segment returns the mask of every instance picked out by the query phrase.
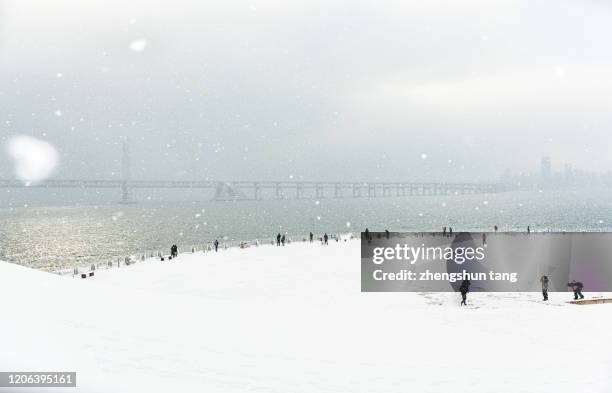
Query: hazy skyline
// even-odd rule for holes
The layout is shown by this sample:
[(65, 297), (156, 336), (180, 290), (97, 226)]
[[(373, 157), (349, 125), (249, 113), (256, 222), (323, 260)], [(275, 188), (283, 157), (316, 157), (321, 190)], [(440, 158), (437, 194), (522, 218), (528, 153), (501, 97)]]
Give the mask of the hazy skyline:
[[(612, 6), (602, 1), (507, 1), (429, 2), (383, 1), (379, 2), (183, 1), (168, 2), (65, 1), (45, 2), (0, 0), (0, 143), (4, 146), (12, 135), (27, 135), (50, 142), (60, 152), (56, 178), (111, 178), (120, 175), (121, 138), (130, 138), (133, 178), (293, 179), (384, 180), (496, 180), (504, 169), (537, 170), (541, 156), (551, 156), (557, 171), (565, 161), (585, 170), (612, 170), (609, 104), (612, 100), (612, 51), (608, 43)], [(0, 178), (14, 177), (14, 169), (3, 147), (0, 154)]]

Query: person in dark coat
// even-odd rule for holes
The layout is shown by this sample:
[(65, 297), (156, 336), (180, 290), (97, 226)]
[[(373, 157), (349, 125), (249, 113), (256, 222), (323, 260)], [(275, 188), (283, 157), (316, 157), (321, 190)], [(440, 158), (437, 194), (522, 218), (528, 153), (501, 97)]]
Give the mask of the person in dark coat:
[(314, 236), (312, 232), (310, 232), (309, 237), (310, 243), (314, 242), (313, 241), (313, 236)]
[(467, 280), (463, 280), (461, 284), (459, 289), (461, 293), (462, 297), (462, 300), (461, 305), (468, 305), (466, 304), (467, 296), (468, 291), (469, 293), (469, 288), (471, 284), (471, 282), (470, 281), (466, 279)]
[(280, 246), (281, 244), (281, 235), (282, 234), (278, 233), (276, 238), (277, 242), (277, 246)]
[(325, 232), (323, 239), (324, 239), (324, 244), (327, 245), (328, 245), (328, 236)]
[(576, 300), (580, 299), (584, 299), (584, 295), (582, 294), (583, 284), (583, 283), (572, 280), (572, 282), (568, 283), (568, 287), (571, 287), (574, 293), (574, 299)]
[(285, 244), (285, 242), (286, 238), (284, 234), (283, 234), (281, 238), (281, 243), (283, 247)]
[(219, 243), (217, 239), (215, 239), (214, 244), (215, 252), (219, 251), (218, 250)]
[(540, 280), (542, 287), (543, 301), (547, 301), (548, 299), (548, 294), (549, 278), (545, 275), (543, 275)]

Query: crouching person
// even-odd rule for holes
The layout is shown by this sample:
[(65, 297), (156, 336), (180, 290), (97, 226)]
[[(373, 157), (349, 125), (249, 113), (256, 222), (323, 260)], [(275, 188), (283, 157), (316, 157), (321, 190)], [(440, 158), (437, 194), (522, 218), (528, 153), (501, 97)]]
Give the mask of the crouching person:
[(573, 280), (572, 282), (568, 283), (568, 287), (572, 288), (572, 289), (574, 293), (574, 299), (576, 300), (580, 299), (584, 299), (584, 295), (582, 293), (583, 287), (583, 283)]

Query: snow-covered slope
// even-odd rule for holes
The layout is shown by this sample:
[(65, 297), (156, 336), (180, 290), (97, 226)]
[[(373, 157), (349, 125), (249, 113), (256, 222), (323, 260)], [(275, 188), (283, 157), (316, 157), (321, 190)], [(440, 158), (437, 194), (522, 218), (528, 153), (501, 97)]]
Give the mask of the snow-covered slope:
[(570, 391), (611, 392), (612, 347), (610, 336), (612, 305), (574, 306), (565, 303), (570, 294), (552, 293), (550, 304), (541, 304), (539, 294), (470, 294), (470, 308), (459, 308), (456, 294), (360, 293), (360, 251), (358, 241), (323, 245), (295, 243), (285, 247), (265, 246), (208, 253), (182, 254), (176, 260), (162, 262), (155, 260), (96, 273), (96, 277), (84, 280), (52, 275), (0, 262), (0, 301), (4, 313), (0, 327), (0, 370), (54, 370), (77, 371), (78, 391), (85, 392), (353, 392), (549, 392)]

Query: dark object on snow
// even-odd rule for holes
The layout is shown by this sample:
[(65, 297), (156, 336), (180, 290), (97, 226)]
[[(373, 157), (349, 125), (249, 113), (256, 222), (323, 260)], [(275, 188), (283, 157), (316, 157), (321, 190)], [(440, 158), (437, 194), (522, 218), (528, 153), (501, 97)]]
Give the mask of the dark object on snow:
[(282, 234), (278, 233), (276, 238), (277, 242), (277, 246), (280, 246), (281, 244), (281, 235)]
[(217, 239), (215, 239), (214, 244), (215, 252), (219, 251), (218, 250), (219, 243)]
[(584, 295), (582, 294), (582, 290), (584, 286), (582, 282), (578, 282), (574, 280), (567, 284), (567, 286), (572, 288), (572, 289), (574, 293), (574, 299), (576, 300), (580, 299), (584, 299)]
[(87, 274), (86, 273), (82, 273), (81, 276), (82, 280), (83, 279), (87, 278)]
[(461, 305), (468, 305), (466, 304), (467, 296), (468, 291), (469, 293), (469, 288), (471, 284), (472, 283), (468, 280), (463, 280), (459, 288), (460, 291), (462, 296), (462, 300)]
[(314, 242), (313, 241), (313, 236), (314, 236), (312, 232), (310, 232), (309, 237), (310, 243)]
[(329, 238), (327, 234), (325, 233), (323, 237), (324, 243), (326, 246), (328, 243), (328, 238)]
[(94, 276), (94, 272), (92, 271), (90, 272), (89, 273), (89, 277), (90, 277)]
[(281, 243), (283, 247), (285, 244), (286, 238), (284, 234), (283, 234), (281, 238)]
[(543, 300), (546, 301), (548, 300), (548, 293), (549, 279), (546, 275), (542, 276), (540, 280), (542, 287)]

